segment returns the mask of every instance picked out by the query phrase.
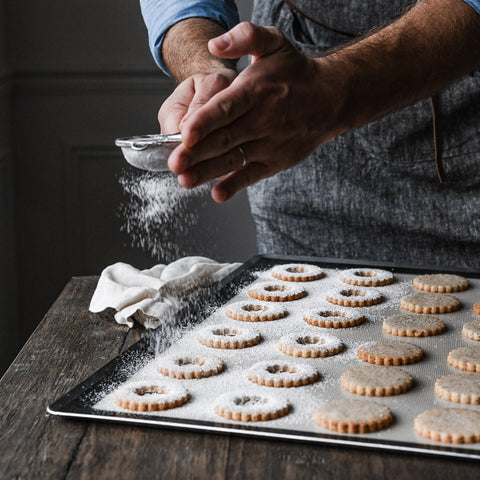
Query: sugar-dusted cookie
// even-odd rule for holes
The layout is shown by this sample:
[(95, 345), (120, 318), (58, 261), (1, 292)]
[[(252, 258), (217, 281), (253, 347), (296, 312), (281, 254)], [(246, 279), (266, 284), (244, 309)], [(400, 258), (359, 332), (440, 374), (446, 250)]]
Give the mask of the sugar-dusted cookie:
[(279, 387), (287, 388), (304, 386), (313, 383), (318, 380), (320, 375), (317, 369), (307, 363), (303, 363), (286, 360), (279, 361), (275, 360), (267, 360), (258, 362), (248, 369), (248, 379), (253, 382), (270, 387)]
[(393, 423), (393, 417), (389, 409), (385, 406), (378, 403), (364, 399), (341, 399), (328, 401), (317, 407), (314, 414), (315, 422), (322, 427), (342, 433), (357, 434), (369, 433), (386, 428)]
[(136, 381), (122, 385), (117, 391), (115, 395), (115, 401), (121, 407), (129, 410), (140, 411), (161, 411), (178, 407), (186, 403), (189, 399), (189, 395), (183, 386), (174, 383), (157, 382), (153, 383), (149, 382)]
[(218, 374), (223, 371), (224, 364), (222, 360), (213, 356), (187, 355), (175, 355), (177, 356), (161, 357), (158, 359), (156, 367), (159, 372), (166, 376), (181, 379), (198, 379), (207, 377)]
[(423, 358), (423, 350), (416, 345), (401, 341), (374, 341), (361, 346), (357, 350), (357, 354), (360, 359), (373, 364), (382, 365), (392, 365), (396, 366), (400, 365), (404, 365), (416, 362)]
[(434, 391), (436, 395), (443, 399), (459, 403), (468, 404), (480, 404), (480, 374), (472, 373), (466, 374), (455, 374), (443, 376), (436, 380), (434, 388)]
[(320, 307), (321, 308), (310, 309), (303, 314), (303, 320), (312, 325), (325, 328), (344, 328), (353, 327), (362, 324), (366, 318), (363, 315), (354, 313), (348, 313), (344, 311)]
[(258, 344), (261, 340), (261, 334), (256, 330), (250, 328), (238, 327), (232, 327), (225, 325), (211, 325), (200, 330), (197, 335), (197, 340), (202, 344), (208, 347), (223, 349), (238, 349), (250, 347)]
[(471, 372), (480, 372), (480, 346), (467, 346), (465, 347), (461, 347), (450, 351), (447, 357), (447, 362), (451, 365), (458, 369), (465, 370)]
[(343, 344), (338, 338), (332, 335), (321, 333), (316, 334), (304, 333), (291, 333), (280, 338), (278, 347), (280, 351), (290, 356), (308, 358), (315, 358), (332, 356), (340, 353), (343, 349)]
[(325, 276), (325, 272), (319, 267), (314, 265), (304, 264), (299, 264), (291, 263), (293, 264), (278, 265), (272, 268), (271, 273), (273, 277), (283, 281), (300, 282), (305, 282), (317, 280)]
[(410, 374), (396, 367), (391, 366), (369, 365), (354, 368), (346, 371), (340, 377), (342, 387), (347, 391), (361, 395), (372, 396), (390, 396), (400, 394), (409, 390), (413, 384), (413, 379)]
[(478, 302), (473, 305), (473, 310), (475, 314), (480, 315), (480, 302)]
[(265, 394), (249, 393), (240, 391), (238, 392), (229, 392), (222, 395), (215, 401), (214, 411), (219, 415), (231, 420), (247, 422), (270, 421), (284, 416), (290, 412), (290, 406), (287, 400), (280, 396)]
[(430, 274), (426, 275), (421, 275), (414, 278), (413, 285), (417, 289), (429, 292), (442, 293), (450, 293), (464, 290), (468, 288), (469, 284), (469, 280), (459, 275), (449, 274)]
[(464, 409), (452, 408), (426, 410), (414, 419), (414, 428), (417, 433), (429, 439), (446, 443), (454, 443), (458, 444), (465, 443), (474, 443), (480, 441), (480, 412)]
[(412, 312), (424, 314), (439, 314), (451, 312), (460, 309), (461, 304), (459, 299), (452, 295), (448, 294), (418, 292), (402, 297), (399, 305), (405, 310)]
[(384, 270), (365, 268), (354, 268), (342, 271), (339, 277), (341, 281), (350, 285), (361, 286), (370, 286), (374, 287), (387, 285), (393, 283), (394, 277), (392, 273)]
[(249, 286), (248, 292), (249, 296), (255, 299), (271, 302), (280, 302), (297, 300), (306, 296), (307, 294), (306, 290), (301, 286), (275, 282), (264, 282)]
[(408, 315), (397, 315), (386, 318), (383, 322), (382, 329), (386, 332), (393, 335), (400, 336), (420, 337), (437, 335), (443, 333), (445, 330), (445, 324), (439, 319), (435, 317), (429, 316), (406, 314)]
[(478, 341), (480, 340), (480, 320), (477, 320), (463, 325), (462, 332), (463, 335), (467, 338)]
[(327, 292), (326, 297), (327, 301), (334, 304), (349, 307), (363, 307), (375, 305), (379, 303), (383, 300), (383, 297), (377, 289), (371, 288), (366, 289), (366, 288), (353, 287), (351, 288), (341, 288), (333, 289)]
[(252, 322), (260, 322), (276, 320), (283, 318), (289, 314), (282, 304), (267, 302), (257, 302), (252, 300), (250, 301), (242, 301), (233, 303), (227, 306), (226, 311), (226, 315), (231, 318), (239, 321)]

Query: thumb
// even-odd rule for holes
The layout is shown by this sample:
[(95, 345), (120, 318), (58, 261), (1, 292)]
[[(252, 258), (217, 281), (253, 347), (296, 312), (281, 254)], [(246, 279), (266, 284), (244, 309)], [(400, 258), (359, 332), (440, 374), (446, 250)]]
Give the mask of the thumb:
[(280, 31), (274, 27), (261, 27), (249, 22), (242, 22), (226, 33), (209, 41), (208, 46), (210, 53), (221, 58), (235, 59), (245, 55), (251, 55), (256, 58), (264, 56), (272, 53), (289, 43)]

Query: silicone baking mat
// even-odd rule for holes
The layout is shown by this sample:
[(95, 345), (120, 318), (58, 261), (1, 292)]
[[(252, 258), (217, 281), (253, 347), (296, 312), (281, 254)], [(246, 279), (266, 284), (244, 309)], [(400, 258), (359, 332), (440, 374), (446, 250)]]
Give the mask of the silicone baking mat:
[[(431, 441), (416, 434), (413, 428), (413, 420), (421, 412), (434, 408), (462, 408), (480, 411), (480, 405), (464, 405), (440, 399), (433, 392), (435, 380), (444, 375), (462, 372), (446, 364), (447, 352), (462, 346), (480, 344), (461, 335), (462, 324), (479, 319), (473, 312), (473, 304), (480, 299), (480, 271), (440, 270), (444, 273), (457, 273), (469, 278), (469, 289), (453, 294), (461, 300), (462, 308), (456, 312), (438, 315), (447, 326), (444, 334), (428, 337), (397, 337), (382, 331), (383, 318), (405, 312), (400, 308), (400, 298), (413, 291), (412, 280), (418, 274), (441, 273), (435, 269), (305, 257), (256, 256), (223, 280), (217, 288), (204, 293), (163, 324), (48, 407), (48, 412), (55, 415), (84, 419), (119, 422), (170, 428), (190, 429), (302, 441), (411, 452), (480, 460), (480, 443), (456, 445)], [(135, 380), (154, 381), (162, 377), (155, 366), (160, 357), (180, 353), (199, 356), (212, 354), (222, 359), (226, 368), (222, 374), (198, 380), (170, 380), (182, 383), (190, 394), (190, 400), (183, 406), (168, 411), (140, 413), (121, 409), (114, 401), (114, 391), (122, 383)], [(400, 340), (421, 346), (426, 355), (420, 362), (400, 367), (411, 374), (414, 380), (413, 388), (406, 393), (389, 397), (365, 397), (345, 391), (340, 385), (340, 376), (345, 370), (367, 364), (357, 358), (356, 349), (364, 342), (381, 339)], [(342, 329), (325, 329), (306, 324), (302, 311), (325, 303), (325, 293), (332, 288), (346, 286), (339, 279), (340, 271), (350, 268), (378, 268), (391, 271), (396, 279), (392, 285), (377, 287), (385, 300), (376, 306), (351, 309), (366, 316), (366, 321), (360, 326)], [(302, 284), (309, 294), (302, 299), (284, 303), (289, 313), (284, 319), (264, 322), (241, 322), (228, 318), (225, 313), (226, 306), (233, 302), (250, 299), (247, 293), (249, 285), (265, 281), (274, 281), (270, 271), (273, 266), (287, 263), (307, 263), (319, 266), (326, 272), (322, 279)], [(324, 401), (340, 398), (364, 398), (386, 405), (393, 413), (394, 423), (387, 429), (367, 434), (339, 434), (316, 425), (313, 419), (315, 408)], [(287, 399), (292, 408), (289, 414), (274, 421), (245, 423), (227, 420), (215, 413), (212, 406), (219, 395), (232, 390), (277, 395)], [(320, 373), (320, 379), (313, 384), (296, 388), (273, 388), (254, 384), (247, 379), (247, 369), (258, 360), (278, 361), (287, 359), (312, 364)], [(334, 335), (343, 342), (344, 352), (331, 357), (311, 359), (289, 357), (278, 350), (278, 338), (294, 331), (310, 333), (320, 332)], [(196, 330), (212, 324), (229, 326), (240, 325), (260, 331), (263, 342), (253, 347), (234, 350), (213, 349), (202, 345), (196, 340)]]

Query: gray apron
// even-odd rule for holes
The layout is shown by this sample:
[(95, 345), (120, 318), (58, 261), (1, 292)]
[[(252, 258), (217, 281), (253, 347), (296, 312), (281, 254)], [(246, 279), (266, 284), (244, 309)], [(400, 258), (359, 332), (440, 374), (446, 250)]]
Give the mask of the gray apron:
[[(249, 187), (248, 194), (257, 233), (257, 246), (260, 253), (363, 259), (420, 265), (444, 265), (480, 268), (480, 77), (472, 74), (464, 77), (441, 92), (438, 97), (437, 124), (441, 137), (442, 157), (446, 178), (444, 183), (439, 182), (435, 164), (430, 100), (426, 99), (345, 134), (319, 148), (299, 165)], [(351, 0), (290, 0), (303, 15), (280, 0), (256, 0), (252, 20), (259, 25), (273, 25), (280, 29), (297, 49), (310, 56), (315, 56), (356, 36), (397, 17), (413, 2), (408, 0), (374, 0), (367, 2)]]

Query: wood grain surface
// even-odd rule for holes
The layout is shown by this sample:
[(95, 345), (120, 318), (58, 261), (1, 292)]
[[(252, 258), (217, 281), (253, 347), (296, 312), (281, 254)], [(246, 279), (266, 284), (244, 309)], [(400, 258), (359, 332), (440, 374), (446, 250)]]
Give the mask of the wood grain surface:
[(115, 324), (112, 313), (96, 314), (88, 313), (88, 305), (97, 281), (97, 277), (80, 277), (71, 280), (0, 382), (0, 479), (44, 478), (49, 479), (157, 479), (309, 479), (420, 479), (479, 480), (480, 464), (472, 462), (424, 456), (336, 447), (223, 435), (62, 419), (46, 413), (47, 406), (139, 339), (146, 331), (137, 326), (133, 329)]

